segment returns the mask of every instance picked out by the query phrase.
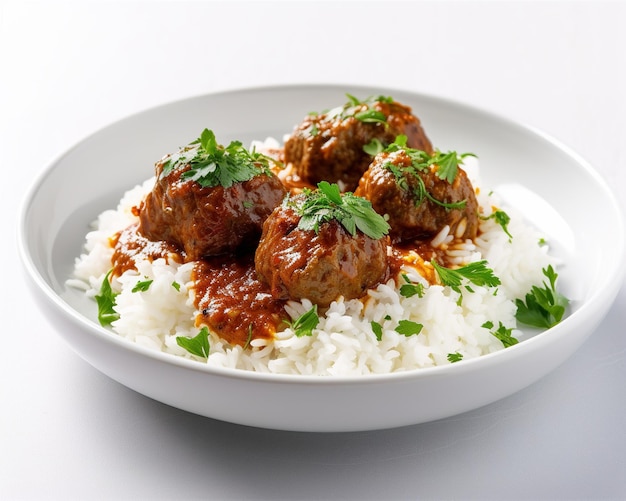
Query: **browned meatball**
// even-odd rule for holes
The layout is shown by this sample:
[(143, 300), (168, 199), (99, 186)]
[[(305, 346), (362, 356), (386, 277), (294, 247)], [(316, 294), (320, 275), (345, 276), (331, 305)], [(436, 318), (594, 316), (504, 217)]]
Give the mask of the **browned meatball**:
[[(386, 215), (391, 228), (389, 234), (395, 244), (409, 240), (432, 238), (448, 224), (453, 235), (459, 233), (461, 237), (473, 239), (476, 235), (478, 227), (478, 206), (473, 186), (463, 169), (456, 166), (456, 174), (452, 180), (442, 179), (437, 175), (438, 165), (434, 164), (429, 167), (417, 166), (414, 160), (406, 149), (400, 148), (395, 151), (385, 151), (378, 154), (362, 177), (355, 194), (370, 200), (374, 209), (380, 214)], [(422, 160), (430, 155), (422, 155)]]
[(317, 232), (299, 229), (300, 215), (290, 206), (277, 207), (264, 224), (262, 236), (255, 255), (256, 272), (260, 279), (269, 285), (272, 295), (277, 298), (298, 300), (306, 298), (315, 304), (324, 307), (340, 297), (351, 299), (363, 296), (368, 289), (385, 280), (389, 271), (387, 252), (388, 237), (373, 239), (358, 230), (353, 237), (336, 219), (321, 223)]
[[(174, 156), (168, 156), (156, 164), (157, 182), (140, 207), (140, 232), (150, 240), (170, 242), (183, 249), (188, 260), (196, 260), (204, 257), (233, 252), (246, 245), (255, 245), (260, 237), (263, 222), (276, 206), (280, 204), (287, 192), (280, 181), (266, 169), (259, 167), (253, 157), (248, 158), (239, 145), (232, 149), (232, 157), (243, 154), (235, 161), (250, 160), (247, 165), (240, 166), (234, 161), (233, 173), (223, 174), (221, 178), (210, 181), (201, 179), (202, 173), (216, 174), (220, 167), (202, 171), (200, 167), (213, 159), (197, 145), (195, 151), (193, 147), (186, 147)], [(244, 168), (249, 175), (237, 177)], [(224, 149), (215, 148), (218, 153), (224, 153)], [(246, 176), (247, 180), (238, 180)]]
[(294, 174), (303, 181), (313, 185), (323, 180), (342, 183), (344, 191), (353, 191), (356, 187), (359, 179), (371, 161), (371, 156), (362, 149), (375, 138), (384, 146), (393, 142), (398, 135), (407, 135), (409, 147), (432, 152), (432, 145), (422, 129), (419, 119), (412, 113), (411, 108), (397, 102), (390, 98), (380, 96), (360, 102), (353, 98), (348, 104), (321, 114), (307, 116), (294, 130), (285, 143), (284, 152), (284, 159), (287, 164), (291, 164)]

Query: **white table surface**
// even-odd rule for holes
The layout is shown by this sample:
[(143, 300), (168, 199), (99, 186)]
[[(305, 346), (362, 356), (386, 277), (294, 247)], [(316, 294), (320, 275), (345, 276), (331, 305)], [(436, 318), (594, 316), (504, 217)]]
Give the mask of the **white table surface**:
[(595, 334), (563, 365), (533, 386), (487, 407), (441, 421), (391, 430), (340, 434), (308, 434), (254, 429), (198, 417), (148, 399), (107, 378), (80, 359), (41, 316), (27, 290), (15, 243), (16, 223), (24, 192), (44, 167), (83, 137), (126, 115), (179, 98), (238, 87), (288, 83), (366, 84), (425, 92), (473, 104), (540, 129), (572, 147), (595, 166), (623, 201), (626, 196), (626, 3), (614, 2), (274, 2), (122, 2), (0, 2), (0, 164), (2, 168), (2, 210), (5, 227), (1, 254), (7, 265), (1, 275), (2, 360), (0, 367), (0, 499), (393, 499), (438, 498), (549, 499), (626, 498), (626, 291), (625, 287)]

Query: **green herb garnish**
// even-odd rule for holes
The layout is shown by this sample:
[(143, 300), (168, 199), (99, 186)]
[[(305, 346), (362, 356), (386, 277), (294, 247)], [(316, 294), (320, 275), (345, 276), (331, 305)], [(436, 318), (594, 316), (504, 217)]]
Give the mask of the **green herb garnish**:
[(373, 108), (372, 105), (377, 102), (387, 103), (390, 104), (394, 102), (393, 98), (389, 96), (370, 96), (364, 100), (360, 100), (351, 94), (346, 94), (348, 102), (341, 106), (328, 111), (327, 118), (332, 119), (338, 118), (342, 120), (352, 117), (365, 123), (379, 123), (388, 128), (387, 118), (385, 114)]
[(210, 348), (208, 339), (209, 333), (208, 329), (205, 325), (195, 337), (191, 338), (181, 336), (177, 336), (176, 339), (177, 344), (192, 354), (202, 358), (208, 358)]
[(253, 325), (252, 322), (249, 326), (248, 331), (248, 335), (246, 341), (243, 346), (243, 350), (247, 349), (250, 345), (253, 335)]
[(481, 216), (481, 219), (486, 220), (493, 219), (499, 225), (500, 225), (503, 230), (509, 238), (509, 241), (511, 241), (513, 237), (508, 229), (508, 225), (510, 221), (510, 218), (507, 213), (502, 210), (498, 209), (493, 212), (488, 216), (485, 217)]
[[(460, 287), (465, 279), (477, 286), (482, 286), (493, 287), (501, 284), (500, 279), (494, 275), (493, 270), (487, 267), (487, 261), (484, 260), (471, 263), (462, 267), (456, 269), (452, 269), (441, 266), (434, 260), (430, 262), (437, 272), (440, 280), (443, 285), (451, 287), (455, 291), (461, 293)], [(470, 291), (472, 290), (466, 284), (465, 288)]]
[(549, 328), (557, 324), (562, 320), (565, 310), (569, 303), (569, 299), (556, 291), (556, 283), (558, 276), (551, 265), (547, 266), (549, 267), (542, 270), (543, 274), (548, 278), (549, 283), (543, 282), (543, 288), (533, 286), (530, 292), (525, 295), (525, 302), (520, 299), (516, 299), (517, 312), (516, 313), (516, 319), (520, 322), (530, 326), (542, 328)]
[(136, 283), (132, 290), (133, 293), (138, 292), (144, 292), (148, 290), (153, 281), (152, 279), (147, 279), (149, 280), (140, 281)]
[(113, 270), (110, 270), (105, 276), (102, 282), (100, 290), (100, 294), (95, 296), (98, 308), (98, 320), (102, 326), (109, 326), (114, 321), (119, 319), (120, 315), (114, 309), (115, 304), (115, 299), (118, 294), (112, 290), (110, 282), (110, 276)]
[(307, 336), (311, 336), (313, 329), (315, 329), (319, 323), (319, 317), (317, 311), (317, 305), (313, 305), (313, 307), (309, 310), (297, 318), (292, 322), (285, 320), (285, 321), (294, 332), (297, 337)]
[(375, 321), (371, 321), (370, 325), (371, 325), (372, 330), (377, 340), (380, 341), (382, 340), (382, 334), (383, 332), (381, 324)]
[(423, 327), (423, 325), (413, 321), (407, 320), (400, 320), (397, 327), (396, 326), (395, 331), (402, 335), (407, 336), (416, 335), (420, 333)]
[(371, 156), (375, 156), (376, 155), (384, 150), (384, 146), (382, 142), (377, 138), (372, 138), (369, 143), (362, 147), (363, 151)]
[(489, 329), (491, 334), (493, 335), (502, 342), (505, 348), (516, 344), (519, 342), (516, 338), (511, 335), (513, 328), (506, 328), (500, 321), (497, 329), (493, 330), (494, 326), (493, 322), (487, 321), (481, 326), (484, 328)]
[(364, 111), (359, 112), (354, 115), (355, 118), (365, 123), (381, 123), (387, 125), (385, 114), (377, 110), (369, 109)]
[(204, 187), (222, 186), (227, 189), (235, 183), (247, 181), (260, 174), (270, 175), (269, 164), (272, 159), (260, 153), (246, 150), (240, 141), (233, 141), (226, 147), (217, 143), (214, 132), (205, 128), (200, 137), (189, 145), (163, 163), (161, 175), (166, 176), (176, 168), (187, 164), (191, 167), (181, 175), (182, 179), (194, 181)]
[(419, 283), (412, 283), (406, 274), (402, 275), (406, 282), (400, 286), (400, 295), (407, 298), (411, 297), (417, 294), (419, 298), (422, 298), (424, 294), (424, 288), (423, 284)]
[(171, 285), (176, 291), (180, 291), (181, 286), (178, 282), (174, 281)]
[(287, 199), (286, 203), (294, 208), (301, 217), (298, 227), (303, 230), (312, 230), (318, 233), (320, 224), (336, 219), (353, 237), (357, 229), (371, 238), (376, 239), (382, 238), (389, 230), (389, 225), (384, 218), (375, 212), (368, 200), (356, 196), (349, 192), (342, 194), (337, 184), (331, 184), (326, 181), (318, 183), (318, 190), (304, 190), (304, 199)]
[[(411, 164), (407, 166), (398, 166), (389, 161), (383, 163), (382, 167), (393, 174), (398, 185), (402, 189), (411, 193), (417, 207), (426, 199), (447, 209), (460, 209), (466, 206), (467, 200), (456, 202), (446, 203), (435, 198), (429, 193), (423, 180), (419, 173), (430, 171), (432, 165), (436, 165), (435, 176), (452, 184), (458, 173), (458, 167), (466, 156), (474, 156), (471, 152), (460, 155), (453, 151), (443, 153), (437, 150), (432, 154), (422, 150), (413, 149), (406, 146), (407, 136), (399, 134), (393, 142), (382, 151), (389, 153), (403, 151), (411, 160)], [(410, 187), (407, 178), (407, 174), (417, 181), (417, 186)]]
[(454, 352), (456, 353), (449, 353), (447, 356), (447, 360), (452, 363), (458, 362), (462, 360), (464, 355), (458, 352)]

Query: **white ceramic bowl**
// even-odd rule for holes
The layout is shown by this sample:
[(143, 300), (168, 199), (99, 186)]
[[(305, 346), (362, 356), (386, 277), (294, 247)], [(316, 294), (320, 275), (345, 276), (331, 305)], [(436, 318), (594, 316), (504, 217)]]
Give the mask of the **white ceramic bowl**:
[[(593, 169), (574, 153), (543, 134), (466, 105), (404, 91), (375, 88), (314, 85), (248, 89), (196, 97), (145, 111), (116, 123), (85, 139), (48, 167), (37, 180), (25, 200), (21, 216), (19, 240), (23, 262), (31, 280), (32, 289), (52, 327), (91, 365), (124, 385), (157, 400), (194, 413), (230, 422), (277, 429), (307, 431), (354, 431), (417, 424), (467, 411), (503, 398), (535, 382), (567, 359), (596, 328), (615, 298), (623, 277), (624, 233), (619, 207), (607, 186)], [(143, 348), (112, 333), (98, 325), (94, 303), (64, 284), (72, 271), (75, 256), (80, 254), (88, 224), (104, 209), (115, 207), (123, 192), (152, 175), (155, 160), (194, 139), (204, 127), (212, 128), (221, 142), (282, 137), (310, 111), (325, 109), (345, 102), (345, 92), (362, 97), (383, 94), (410, 105), (421, 120), (432, 142), (442, 150), (470, 151), (479, 155), (483, 185), (496, 188), (509, 203), (519, 205), (530, 220), (547, 231), (564, 261), (559, 284), (573, 301), (567, 318), (556, 327), (500, 352), (450, 365), (395, 374), (360, 377), (320, 377), (272, 375), (207, 367), (203, 364)]]

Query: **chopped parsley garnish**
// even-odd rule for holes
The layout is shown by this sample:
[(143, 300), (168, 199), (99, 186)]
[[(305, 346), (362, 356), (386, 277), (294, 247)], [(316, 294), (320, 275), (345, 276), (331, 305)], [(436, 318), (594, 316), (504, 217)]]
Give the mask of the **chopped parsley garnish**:
[(493, 321), (486, 321), (482, 326), (482, 327), (490, 330), (490, 333), (502, 342), (505, 348), (514, 345), (518, 343), (517, 339), (511, 335), (513, 328), (506, 328), (500, 321), (497, 329), (493, 330), (494, 326)]
[(356, 196), (349, 192), (342, 194), (337, 184), (333, 184), (323, 181), (318, 184), (318, 190), (311, 190), (307, 189), (303, 191), (304, 199), (287, 199), (285, 203), (294, 208), (301, 217), (298, 227), (302, 230), (312, 230), (317, 233), (321, 224), (333, 220), (337, 221), (354, 237), (357, 229), (372, 239), (378, 239), (386, 235), (390, 228), (388, 223), (382, 216), (375, 212), (368, 200)]
[(372, 330), (377, 340), (380, 341), (382, 340), (382, 334), (383, 332), (381, 324), (375, 321), (371, 321), (370, 325), (371, 325)]
[(458, 352), (454, 352), (456, 353), (449, 353), (447, 356), (447, 360), (452, 363), (458, 362), (462, 360), (464, 355)]
[(520, 322), (530, 326), (541, 328), (549, 328), (559, 323), (562, 319), (566, 308), (569, 303), (569, 299), (556, 291), (556, 283), (558, 275), (550, 265), (542, 270), (543, 274), (548, 278), (549, 283), (543, 282), (543, 289), (537, 286), (533, 286), (530, 292), (526, 294), (525, 301), (516, 298), (517, 313), (516, 311), (516, 319)]
[[(399, 187), (411, 193), (417, 207), (426, 199), (437, 205), (441, 206), (447, 209), (460, 209), (466, 206), (466, 200), (448, 203), (438, 200), (429, 193), (419, 172), (429, 172), (432, 166), (436, 166), (435, 176), (452, 184), (458, 173), (458, 167), (463, 163), (463, 159), (467, 156), (475, 156), (471, 153), (458, 154), (454, 151), (443, 153), (437, 150), (432, 154), (422, 150), (413, 149), (406, 146), (407, 136), (399, 135), (396, 140), (382, 151), (389, 153), (402, 151), (411, 159), (411, 164), (407, 166), (397, 166), (390, 161), (383, 163), (382, 167), (392, 173)], [(407, 175), (413, 178), (417, 182), (417, 186), (409, 186)], [(367, 146), (370, 151), (374, 151), (377, 145), (370, 146), (370, 142)]]
[(386, 120), (387, 118), (384, 113), (377, 110), (369, 109), (364, 111), (356, 113), (355, 118), (365, 123), (380, 123), (387, 124)]
[(383, 151), (385, 147), (381, 141), (377, 138), (372, 138), (369, 143), (362, 147), (363, 151), (371, 156), (374, 156)]
[(489, 215), (485, 217), (481, 216), (481, 219), (486, 220), (492, 219), (499, 225), (500, 225), (503, 230), (509, 238), (509, 241), (511, 241), (513, 237), (508, 229), (508, 225), (510, 221), (510, 218), (507, 213), (502, 210), (498, 209), (494, 211)]
[(253, 326), (254, 325), (250, 324), (248, 330), (248, 335), (246, 341), (243, 346), (243, 350), (247, 349), (249, 347), (252, 340), (253, 334)]
[(191, 338), (181, 336), (177, 336), (176, 339), (177, 344), (192, 354), (202, 358), (208, 358), (210, 348), (208, 339), (209, 333), (208, 329), (205, 325), (195, 337)]
[(153, 281), (152, 279), (147, 279), (149, 280), (140, 281), (136, 283), (132, 290), (133, 293), (138, 292), (144, 292), (148, 290)]
[(372, 108), (372, 105), (377, 102), (392, 104), (395, 100), (389, 96), (370, 96), (364, 100), (360, 100), (351, 94), (346, 94), (349, 101), (342, 106), (326, 111), (327, 118), (332, 119), (338, 118), (342, 120), (352, 117), (364, 123), (382, 124), (388, 128), (387, 116), (379, 110)]
[(171, 285), (176, 291), (180, 291), (181, 286), (178, 282), (174, 281)]
[(309, 310), (291, 322), (286, 320), (285, 321), (294, 332), (296, 337), (311, 336), (313, 329), (315, 329), (319, 323), (319, 318), (317, 310), (317, 305), (313, 305), (313, 307)]
[[(460, 287), (465, 279), (474, 285), (481, 286), (493, 287), (501, 284), (500, 280), (494, 273), (492, 269), (487, 267), (487, 261), (485, 260), (474, 262), (456, 269), (452, 269), (441, 266), (434, 259), (431, 263), (437, 273), (442, 284), (450, 287), (457, 292), (461, 292)], [(465, 285), (466, 290), (471, 292), (471, 288)]]
[(221, 186), (228, 189), (235, 183), (247, 181), (260, 174), (270, 174), (269, 163), (272, 159), (260, 153), (246, 150), (240, 141), (233, 141), (227, 146), (219, 145), (212, 130), (204, 129), (200, 137), (164, 162), (162, 168), (162, 176), (167, 175), (178, 167), (187, 165), (191, 167), (181, 175), (182, 179), (195, 181), (203, 187), (210, 187)]
[(113, 291), (109, 280), (112, 270), (110, 270), (103, 279), (99, 295), (95, 295), (95, 299), (98, 307), (98, 320), (102, 326), (107, 326), (121, 317), (114, 309), (115, 303), (115, 299), (118, 294)]
[(412, 283), (406, 274), (402, 274), (403, 277), (406, 282), (400, 286), (400, 295), (407, 298), (417, 295), (420, 298), (422, 298), (424, 294), (424, 288), (423, 284), (419, 283)]
[(423, 327), (423, 325), (419, 323), (413, 321), (407, 320), (399, 320), (397, 328), (396, 326), (395, 331), (402, 335), (407, 336), (416, 335), (420, 333)]

